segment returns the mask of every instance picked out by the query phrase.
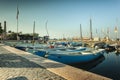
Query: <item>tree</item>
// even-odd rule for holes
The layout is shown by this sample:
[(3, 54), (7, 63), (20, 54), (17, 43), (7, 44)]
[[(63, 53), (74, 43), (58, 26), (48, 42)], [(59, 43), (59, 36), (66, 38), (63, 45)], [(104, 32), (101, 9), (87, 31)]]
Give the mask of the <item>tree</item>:
[(38, 37), (40, 35), (38, 33), (34, 33), (33, 35), (34, 37)]
[(0, 28), (0, 36), (3, 32), (2, 26), (1, 25)]
[(7, 39), (10, 40), (16, 40), (17, 33), (12, 32), (12, 33), (7, 35)]
[(9, 29), (8, 33), (12, 33), (11, 29), (10, 31)]

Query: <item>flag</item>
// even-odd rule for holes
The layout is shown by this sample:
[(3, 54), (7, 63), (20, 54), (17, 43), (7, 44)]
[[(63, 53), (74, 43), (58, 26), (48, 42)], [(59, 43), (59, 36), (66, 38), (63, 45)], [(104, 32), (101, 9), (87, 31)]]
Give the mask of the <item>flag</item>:
[(17, 7), (17, 12), (16, 19), (18, 19), (19, 12), (18, 5)]
[(117, 32), (118, 31), (117, 28), (116, 26), (114, 31)]

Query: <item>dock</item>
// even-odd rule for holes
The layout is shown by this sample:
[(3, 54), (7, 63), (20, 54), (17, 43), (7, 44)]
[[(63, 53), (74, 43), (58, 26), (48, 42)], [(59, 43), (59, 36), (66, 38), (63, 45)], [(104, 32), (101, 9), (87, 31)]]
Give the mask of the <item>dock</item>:
[(112, 79), (96, 74), (80, 69), (64, 64), (54, 61), (48, 59), (35, 55), (32, 54), (27, 52), (16, 49), (13, 47), (8, 46), (3, 44), (0, 44), (0, 80), (112, 80)]

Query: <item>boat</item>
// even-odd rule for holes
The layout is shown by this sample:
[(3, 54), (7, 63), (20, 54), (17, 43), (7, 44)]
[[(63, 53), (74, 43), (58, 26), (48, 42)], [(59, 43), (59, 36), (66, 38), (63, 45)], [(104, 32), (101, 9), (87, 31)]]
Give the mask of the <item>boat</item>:
[(57, 52), (53, 51), (49, 52), (48, 53), (46, 56), (47, 58), (52, 60), (67, 64), (71, 64), (80, 63), (88, 62), (93, 60), (97, 58), (102, 55), (103, 55), (104, 51), (104, 49), (100, 49), (96, 50), (85, 51), (75, 52), (70, 52), (56, 51)]
[(35, 53), (33, 54), (40, 56), (50, 59), (56, 61), (67, 64), (82, 63), (80, 62), (84, 63), (82, 62), (87, 62), (95, 59), (102, 55), (104, 54), (102, 53), (106, 50), (102, 49), (94, 50), (82, 50), (78, 51), (72, 50), (65, 50), (64, 48), (64, 51), (60, 49), (54, 49), (50, 50), (41, 50), (35, 51)]
[(68, 47), (66, 48), (54, 48), (40, 49), (33, 50), (35, 51), (33, 52), (29, 50), (31, 52), (36, 55), (40, 56), (45, 57), (46, 53), (47, 55), (48, 53), (53, 51), (54, 53), (54, 51), (59, 52), (79, 52), (87, 49), (85, 48), (87, 47)]
[(107, 52), (111, 52), (116, 50), (116, 47), (112, 45), (106, 44), (105, 49)]
[(107, 48), (106, 47), (106, 43), (104, 42), (97, 42), (93, 44), (94, 49), (96, 47), (103, 49)]
[(19, 45), (15, 46), (15, 48), (21, 50), (26, 51), (26, 48), (28, 47), (24, 46), (17, 46)]
[(119, 53), (120, 53), (120, 44), (117, 44), (115, 47), (116, 51), (114, 52)]
[(80, 47), (82, 46), (78, 47), (73, 47), (61, 48), (56, 48), (51, 51), (63, 51), (72, 52), (79, 51), (77, 52), (81, 51), (86, 50), (86, 47)]
[(104, 55), (102, 55), (97, 58), (91, 61), (84, 63), (71, 64), (71, 66), (73, 66), (81, 69), (88, 70), (89, 70), (95, 67), (104, 61), (105, 59)]

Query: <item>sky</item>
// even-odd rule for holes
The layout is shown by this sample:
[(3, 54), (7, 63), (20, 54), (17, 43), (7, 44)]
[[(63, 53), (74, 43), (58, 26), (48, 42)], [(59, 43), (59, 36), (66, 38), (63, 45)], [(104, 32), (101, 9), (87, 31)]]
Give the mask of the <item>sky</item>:
[(12, 31), (17, 32), (17, 21), (16, 17), (17, 13), (17, 2), (18, 4), (19, 13), (18, 18), (18, 32), (27, 33), (32, 33), (33, 31), (33, 25), (35, 20), (35, 32), (40, 34), (39, 35), (39, 36), (43, 36), (47, 35), (45, 25), (47, 21), (47, 27), (50, 38), (61, 38), (66, 37), (64, 38), (80, 37), (80, 23), (82, 26), (82, 31), (83, 37), (89, 37), (90, 35), (90, 19), (92, 19), (92, 26), (93, 36), (96, 37), (96, 36), (105, 37), (106, 35), (107, 30), (109, 30), (109, 34), (111, 38), (116, 38), (116, 34), (114, 31), (115, 25), (118, 28), (117, 37), (120, 37), (119, 33), (120, 31), (120, 1), (118, 0), (0, 0), (0, 22), (2, 23), (2, 27), (5, 20), (7, 23), (7, 31), (11, 30)]

